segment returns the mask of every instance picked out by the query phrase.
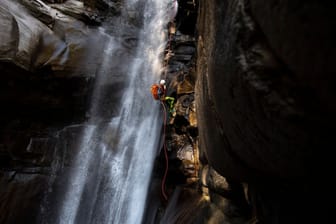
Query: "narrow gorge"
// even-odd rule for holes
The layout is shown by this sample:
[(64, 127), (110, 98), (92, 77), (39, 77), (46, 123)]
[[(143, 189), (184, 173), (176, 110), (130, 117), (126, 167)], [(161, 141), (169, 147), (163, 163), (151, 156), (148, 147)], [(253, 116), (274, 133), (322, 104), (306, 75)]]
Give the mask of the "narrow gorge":
[[(335, 124), (335, 68), (332, 60), (336, 59), (334, 3), (313, 0), (105, 0), (0, 0), (0, 123), (0, 223), (86, 224), (176, 224), (265, 224), (332, 223), (334, 207), (333, 202), (333, 128)], [(166, 95), (174, 99), (173, 106), (153, 99), (149, 88), (162, 79), (166, 80)]]

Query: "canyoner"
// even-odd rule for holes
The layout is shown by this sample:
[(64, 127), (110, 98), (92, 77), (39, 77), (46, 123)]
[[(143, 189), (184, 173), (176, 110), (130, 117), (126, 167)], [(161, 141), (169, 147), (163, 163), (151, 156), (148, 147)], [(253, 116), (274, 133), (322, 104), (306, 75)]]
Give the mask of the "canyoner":
[[(83, 125), (83, 129), (73, 147), (76, 153), (68, 164), (55, 172), (57, 176), (55, 181), (50, 183), (52, 189), (48, 191), (41, 210), (41, 223), (98, 224), (120, 223), (125, 224), (141, 224), (146, 209), (147, 197), (153, 170), (155, 158), (159, 150), (160, 133), (162, 122), (159, 107), (155, 101), (148, 99), (148, 95), (143, 93), (145, 88), (159, 79), (162, 69), (162, 52), (167, 42), (167, 36), (162, 35), (169, 21), (167, 7), (169, 0), (126, 0), (117, 19), (113, 18), (104, 24), (102, 29), (97, 30), (96, 38), (105, 43), (104, 51), (95, 53), (101, 53), (103, 59), (97, 72), (95, 87), (91, 98), (89, 125)], [(112, 86), (117, 86), (121, 88), (122, 95), (120, 101), (112, 108), (106, 107), (106, 103), (111, 99)], [(154, 93), (153, 97), (164, 105), (165, 91), (165, 83), (158, 83), (158, 87), (153, 88)], [(129, 45), (129, 39), (136, 40), (132, 46)], [(116, 113), (102, 113), (114, 109)], [(133, 17), (130, 21), (130, 11)], [(114, 83), (117, 79), (121, 83)]]

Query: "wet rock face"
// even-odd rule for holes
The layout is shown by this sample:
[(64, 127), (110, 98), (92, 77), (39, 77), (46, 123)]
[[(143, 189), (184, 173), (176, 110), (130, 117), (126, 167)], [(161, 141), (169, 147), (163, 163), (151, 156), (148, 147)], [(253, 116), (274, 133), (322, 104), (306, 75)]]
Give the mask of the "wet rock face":
[[(334, 168), (329, 149), (335, 146), (331, 132), (335, 123), (334, 108), (335, 93), (333, 87), (336, 78), (331, 75), (335, 73), (335, 68), (331, 62), (335, 58), (334, 35), (334, 20), (328, 4), (315, 1), (247, 1), (239, 0), (221, 1), (217, 0), (207, 1), (202, 0), (200, 4), (200, 13), (198, 19), (198, 52), (196, 93), (197, 113), (202, 154), (218, 172), (229, 179), (248, 182), (253, 199), (258, 208), (259, 219), (261, 223), (293, 223), (298, 220), (306, 220), (304, 213), (313, 210), (307, 206), (310, 195), (317, 189), (323, 192), (329, 192), (330, 187), (322, 187), (307, 180), (330, 177)], [(317, 218), (322, 211), (318, 210), (311, 219)], [(318, 204), (323, 199), (310, 198)]]
[[(42, 208), (47, 193), (56, 175), (55, 170), (61, 170), (69, 164), (64, 158), (71, 160), (78, 133), (81, 131), (81, 127), (73, 128), (67, 128), (67, 126), (84, 123), (90, 115), (87, 111), (97, 71), (102, 60), (99, 55), (92, 53), (101, 51), (107, 38), (103, 38), (101, 33), (96, 30), (92, 23), (94, 18), (88, 18), (95, 13), (93, 7), (89, 13), (82, 2), (66, 0), (67, 4), (46, 5), (47, 1), (0, 1), (0, 102), (1, 106), (0, 115), (0, 199), (0, 223), (44, 223), (37, 220)], [(110, 95), (108, 102), (102, 100), (98, 103), (114, 109), (101, 111), (99, 116), (103, 118), (112, 116), (118, 109), (114, 104), (120, 97), (122, 86), (121, 79), (123, 70), (116, 68), (116, 72), (108, 83), (101, 85), (101, 94)], [(125, 60), (129, 53), (121, 53), (120, 60)], [(111, 67), (115, 68), (120, 62), (111, 62)], [(65, 1), (48, 1), (52, 3), (61, 3)]]
[[(53, 189), (60, 189), (60, 186), (65, 185), (66, 181), (59, 178), (59, 173), (68, 172), (69, 165), (73, 162), (76, 153), (78, 138), (80, 138), (82, 130), (86, 127), (83, 125), (73, 125), (54, 132), (42, 133), (41, 127), (28, 130), (25, 129), (20, 132), (14, 129), (11, 131), (1, 132), (0, 157), (0, 195), (1, 199), (0, 206), (0, 210), (3, 214), (0, 218), (0, 223), (45, 223), (45, 220), (50, 220), (46, 216), (50, 217), (55, 211), (48, 206), (52, 206), (48, 202), (52, 201), (57, 203), (63, 194), (57, 191), (53, 191)], [(56, 194), (56, 198), (51, 197)]]
[(195, 31), (195, 26), (197, 18), (198, 8), (198, 0), (188, 1), (190, 0), (179, 0), (178, 3), (179, 4), (178, 9), (177, 15), (175, 20), (179, 28), (179, 31), (183, 33), (184, 34), (190, 35), (194, 35)]
[(12, 176), (1, 176), (0, 185), (1, 189), (5, 187), (7, 191), (6, 195), (0, 193), (2, 200), (0, 209), (3, 214), (0, 219), (0, 223), (36, 223), (36, 215), (39, 210), (39, 205), (43, 198), (42, 189), (46, 188), (47, 182), (48, 177), (38, 174), (30, 174), (32, 175), (20, 174), (16, 175), (15, 180), (9, 181), (14, 178), (12, 173)]
[[(311, 73), (310, 77), (317, 80), (316, 86), (306, 85), (307, 79), (300, 73), (288, 66), (287, 60), (298, 66), (296, 62), (285, 55), (273, 51), (272, 37), (264, 36), (254, 18), (250, 16), (250, 12), (245, 1), (228, 1), (224, 2), (210, 1), (201, 3), (201, 13), (198, 24), (200, 32), (198, 50), (199, 55), (198, 68), (198, 91), (199, 121), (203, 131), (201, 137), (210, 161), (223, 173), (238, 179), (245, 179), (252, 176), (269, 176), (287, 178), (302, 178), (310, 175), (313, 168), (311, 164), (315, 148), (325, 146), (326, 141), (331, 143), (330, 136), (327, 132), (332, 125), (327, 122), (334, 122), (334, 118), (329, 116), (331, 106), (323, 104), (323, 101), (334, 99), (335, 95), (330, 91), (328, 86), (321, 86), (319, 73)], [(302, 53), (299, 49), (307, 49), (297, 46), (287, 38), (283, 38), (282, 49), (287, 45), (291, 46), (303, 63), (309, 63), (311, 54)], [(329, 93), (327, 98), (321, 99), (316, 89)], [(325, 71), (325, 78), (332, 66), (326, 67), (321, 66), (321, 71)], [(208, 130), (216, 129), (216, 133), (209, 134)], [(210, 10), (220, 6), (221, 11)], [(325, 25), (326, 32), (332, 27)], [(329, 48), (327, 56), (333, 53)], [(314, 49), (319, 53), (324, 49)], [(333, 83), (334, 79), (329, 79), (329, 83)], [(280, 59), (286, 57), (285, 62)], [(331, 60), (328, 56), (326, 60)]]

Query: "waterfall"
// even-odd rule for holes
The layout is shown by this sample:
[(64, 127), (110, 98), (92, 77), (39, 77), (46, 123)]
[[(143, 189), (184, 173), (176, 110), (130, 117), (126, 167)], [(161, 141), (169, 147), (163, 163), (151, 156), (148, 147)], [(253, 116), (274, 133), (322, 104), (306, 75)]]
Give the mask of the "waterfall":
[[(162, 72), (162, 57), (167, 38), (165, 29), (168, 21), (167, 10), (168, 0), (126, 0), (119, 21), (113, 23), (113, 29), (106, 27), (100, 29), (95, 41), (105, 41), (104, 52), (94, 52), (104, 54), (103, 60), (97, 73), (97, 80), (91, 101), (90, 118), (87, 124), (85, 124), (77, 144), (77, 152), (70, 164), (56, 181), (61, 182), (54, 197), (54, 205), (49, 206), (51, 216), (43, 218), (45, 222), (50, 223), (68, 224), (75, 223), (101, 223), (131, 224), (141, 223), (145, 207), (146, 199), (155, 157), (157, 156), (162, 125), (162, 119), (159, 102), (153, 100), (150, 91), (151, 84), (158, 81)], [(106, 120), (106, 116), (102, 117), (102, 111), (110, 110), (114, 108), (106, 108), (107, 95), (103, 91), (107, 83), (115, 82), (120, 79), (124, 85), (119, 105), (111, 105), (119, 111), (118, 116), (112, 116)], [(126, 29), (122, 26), (130, 26), (127, 21), (133, 19), (141, 28), (135, 28), (131, 38), (124, 40)], [(120, 62), (120, 55), (124, 50), (128, 52), (128, 61)], [(131, 49), (124, 49), (124, 45), (132, 44)], [(107, 30), (114, 30), (110, 34)]]

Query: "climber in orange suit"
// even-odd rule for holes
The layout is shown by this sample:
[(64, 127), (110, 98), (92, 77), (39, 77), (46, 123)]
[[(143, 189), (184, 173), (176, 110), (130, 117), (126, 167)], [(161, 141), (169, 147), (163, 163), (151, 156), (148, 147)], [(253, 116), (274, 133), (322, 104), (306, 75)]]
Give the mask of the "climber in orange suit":
[(166, 93), (166, 89), (165, 80), (160, 80), (159, 84), (154, 84), (152, 85), (151, 90), (152, 95), (155, 100), (159, 100), (163, 101), (165, 98)]

